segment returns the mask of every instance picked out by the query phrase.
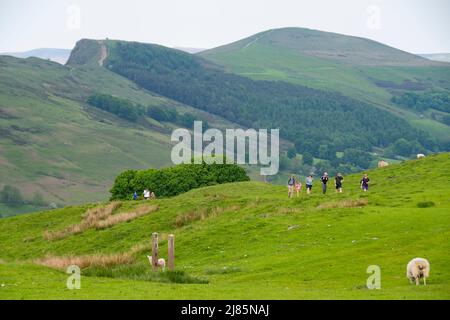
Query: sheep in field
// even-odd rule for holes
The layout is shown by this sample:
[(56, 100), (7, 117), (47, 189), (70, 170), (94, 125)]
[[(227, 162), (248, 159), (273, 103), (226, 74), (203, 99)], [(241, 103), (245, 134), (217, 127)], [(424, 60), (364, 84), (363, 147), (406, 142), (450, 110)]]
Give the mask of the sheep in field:
[[(159, 258), (158, 261), (158, 267), (161, 267), (163, 272), (164, 270), (165, 272), (165, 269), (166, 263), (164, 258)], [(147, 257), (149, 261), (150, 265), (152, 265), (153, 267), (152, 260), (152, 256), (147, 255)]]
[(426, 156), (423, 154), (417, 154), (417, 159), (423, 158)]
[(422, 278), (423, 278), (424, 285), (426, 285), (426, 280), (429, 276), (430, 266), (429, 262), (426, 259), (422, 258), (413, 258), (407, 265), (407, 272), (406, 274), (411, 283), (415, 281), (416, 285), (419, 285), (421, 277)]
[(389, 165), (389, 163), (383, 160), (382, 160), (378, 162), (378, 167), (380, 168), (385, 167)]

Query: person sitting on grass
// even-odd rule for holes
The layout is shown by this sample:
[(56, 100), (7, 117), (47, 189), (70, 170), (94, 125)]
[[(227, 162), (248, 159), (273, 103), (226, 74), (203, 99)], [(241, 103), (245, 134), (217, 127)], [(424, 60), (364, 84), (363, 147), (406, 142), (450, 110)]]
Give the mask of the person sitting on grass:
[(156, 196), (154, 192), (152, 191), (150, 195), (150, 199), (156, 199)]

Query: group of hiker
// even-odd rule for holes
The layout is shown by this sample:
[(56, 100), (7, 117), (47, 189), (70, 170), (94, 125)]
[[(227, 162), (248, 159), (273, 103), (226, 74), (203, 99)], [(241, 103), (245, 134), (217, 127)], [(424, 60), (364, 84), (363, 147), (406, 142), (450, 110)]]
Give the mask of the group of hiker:
[[(154, 192), (147, 189), (146, 188), (143, 192), (143, 198), (146, 200), (156, 199), (156, 196)], [(133, 200), (138, 200), (139, 197), (136, 191), (133, 194)]]
[[(290, 198), (294, 196), (294, 190), (298, 198), (302, 188), (302, 183), (292, 174), (288, 181), (288, 197)], [(343, 193), (343, 186), (344, 178), (341, 173), (337, 173), (334, 178), (334, 182), (335, 188), (337, 193)], [(327, 172), (324, 172), (320, 179), (322, 186), (322, 193), (326, 195), (329, 180), (329, 176)], [(370, 180), (367, 174), (364, 174), (360, 182), (360, 188), (364, 191), (368, 191), (369, 185)], [(311, 173), (308, 177), (307, 175), (305, 182), (307, 195), (312, 192), (313, 182), (313, 177)]]

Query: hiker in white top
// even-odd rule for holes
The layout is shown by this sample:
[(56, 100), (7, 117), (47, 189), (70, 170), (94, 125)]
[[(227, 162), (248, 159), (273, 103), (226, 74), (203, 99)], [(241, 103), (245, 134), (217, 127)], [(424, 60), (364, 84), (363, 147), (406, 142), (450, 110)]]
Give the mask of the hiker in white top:
[(150, 191), (147, 189), (145, 189), (143, 195), (144, 195), (144, 199), (148, 200), (150, 197)]

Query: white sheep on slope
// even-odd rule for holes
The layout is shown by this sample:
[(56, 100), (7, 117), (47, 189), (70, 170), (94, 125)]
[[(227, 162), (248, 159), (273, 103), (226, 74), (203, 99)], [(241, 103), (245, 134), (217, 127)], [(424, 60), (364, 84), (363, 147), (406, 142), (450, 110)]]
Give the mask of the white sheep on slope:
[(424, 285), (426, 285), (426, 280), (429, 276), (430, 266), (429, 262), (426, 259), (422, 258), (413, 258), (407, 265), (407, 272), (406, 274), (411, 283), (415, 281), (416, 285), (419, 285), (421, 277), (422, 279), (423, 277)]
[[(164, 258), (159, 258), (158, 261), (158, 267), (161, 267), (163, 272), (165, 271), (165, 269), (166, 263)], [(147, 257), (151, 266), (153, 266), (152, 260), (152, 256), (147, 255)]]

